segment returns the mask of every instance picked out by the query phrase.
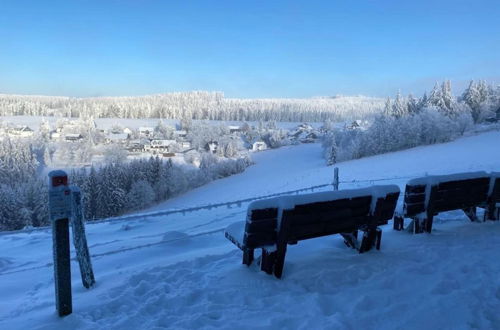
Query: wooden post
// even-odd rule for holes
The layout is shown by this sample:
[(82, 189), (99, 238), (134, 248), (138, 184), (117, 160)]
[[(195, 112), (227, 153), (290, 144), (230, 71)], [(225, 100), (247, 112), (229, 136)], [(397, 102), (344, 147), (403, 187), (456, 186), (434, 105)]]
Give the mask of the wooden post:
[(276, 252), (276, 256), (274, 268), (274, 274), (279, 280), (282, 276), (287, 248), (288, 237), (290, 226), (290, 221), (286, 214), (288, 213), (284, 210), (283, 213), (280, 228), (277, 237), (277, 241), (276, 245), (277, 249)]
[(334, 176), (333, 187), (335, 191), (338, 191), (339, 189), (339, 171), (338, 167), (335, 167), (334, 170)]
[(244, 248), (243, 251), (243, 264), (250, 266), (252, 263), (254, 259), (254, 249), (246, 248)]
[(52, 171), (48, 174), (49, 178), (49, 212), (52, 225), (53, 242), (54, 275), (56, 304), (56, 308), (60, 316), (68, 315), (72, 313), (71, 269), (69, 234), (69, 219), (71, 215), (71, 192), (68, 186), (68, 179), (67, 174), (63, 171)]
[(72, 224), (73, 242), (75, 247), (77, 258), (79, 263), (82, 282), (83, 286), (88, 289), (95, 284), (95, 280), (93, 271), (88, 247), (85, 232), (83, 213), (81, 199), (81, 193), (79, 188), (75, 186), (71, 186), (72, 198)]

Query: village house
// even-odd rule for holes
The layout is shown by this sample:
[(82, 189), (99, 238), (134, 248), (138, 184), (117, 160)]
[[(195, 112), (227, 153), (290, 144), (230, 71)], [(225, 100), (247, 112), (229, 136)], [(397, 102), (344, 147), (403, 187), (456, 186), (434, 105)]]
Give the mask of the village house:
[(310, 132), (303, 138), (301, 140), (302, 143), (314, 143), (318, 138), (318, 134), (315, 132)]
[(232, 125), (228, 126), (230, 133), (234, 133), (241, 132), (243, 131), (241, 127), (239, 126)]
[(145, 143), (140, 140), (129, 140), (127, 145), (125, 149), (129, 152), (138, 153), (143, 152), (144, 150)]
[(268, 148), (267, 144), (263, 141), (257, 141), (252, 144), (252, 151), (262, 151), (268, 149)]
[(150, 143), (145, 145), (144, 148), (145, 151), (154, 154), (160, 154), (167, 153), (172, 151), (171, 148), (176, 142), (175, 140), (161, 140), (157, 139), (155, 140), (151, 140)]
[(111, 133), (107, 135), (105, 139), (105, 143), (109, 144), (113, 143), (114, 144), (125, 144), (130, 139), (130, 135), (126, 133)]
[(61, 133), (56, 131), (51, 131), (49, 134), (51, 140), (59, 140), (61, 137)]
[(23, 125), (24, 126), (19, 126), (9, 129), (7, 133), (10, 137), (19, 137), (24, 138), (33, 136), (34, 132), (30, 127)]
[(216, 141), (212, 141), (207, 143), (206, 142), (205, 149), (207, 152), (216, 153), (217, 151), (218, 146), (218, 142)]
[(65, 136), (65, 140), (71, 142), (75, 142), (83, 140), (83, 136), (80, 134), (66, 134)]
[(139, 135), (140, 137), (149, 138), (153, 138), (154, 130), (154, 128), (152, 127), (139, 127)]
[(191, 143), (187, 141), (181, 141), (183, 142), (179, 142), (179, 144), (183, 150), (186, 150), (191, 148)]
[(183, 130), (176, 130), (175, 132), (174, 130), (174, 134), (173, 132), (175, 138), (177, 139), (178, 138), (185, 138), (187, 135), (187, 131)]

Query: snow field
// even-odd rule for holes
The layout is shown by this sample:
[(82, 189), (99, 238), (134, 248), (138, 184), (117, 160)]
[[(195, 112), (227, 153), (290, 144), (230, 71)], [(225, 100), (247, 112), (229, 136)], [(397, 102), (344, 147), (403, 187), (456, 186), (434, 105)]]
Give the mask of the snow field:
[[(420, 328), (465, 329), (475, 328), (490, 329), (500, 328), (500, 263), (500, 223), (470, 223), (460, 211), (444, 213), (436, 217), (432, 234), (413, 235), (392, 231), (392, 224), (383, 227), (382, 250), (361, 254), (345, 247), (340, 237), (332, 236), (306, 241), (289, 247), (282, 281), (259, 271), (258, 266), (241, 266), (241, 252), (223, 236), (223, 229), (231, 223), (245, 219), (247, 205), (232, 208), (222, 208), (175, 215), (86, 225), (87, 235), (97, 281), (96, 288), (87, 291), (82, 287), (76, 261), (72, 263), (74, 313), (62, 319), (55, 313), (50, 230), (0, 235), (0, 329), (105, 329), (282, 328), (298, 329), (325, 328), (411, 329)], [(241, 174), (216, 181), (156, 206), (152, 210), (157, 210), (207, 204), (251, 197), (331, 182), (334, 170), (324, 165), (319, 145), (311, 144), (274, 150), (255, 155), (256, 164)], [(403, 191), (407, 178), (393, 180), (389, 178), (483, 170), (488, 172), (500, 169), (499, 143), (500, 132), (490, 132), (444, 144), (418, 148), (339, 164), (341, 181), (388, 178), (387, 183), (396, 183)], [(341, 183), (341, 189), (369, 186), (368, 182)]]

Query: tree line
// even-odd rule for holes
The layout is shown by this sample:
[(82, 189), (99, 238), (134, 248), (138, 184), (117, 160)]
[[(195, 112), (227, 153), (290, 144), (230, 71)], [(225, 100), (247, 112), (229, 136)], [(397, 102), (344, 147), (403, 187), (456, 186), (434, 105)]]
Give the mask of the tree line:
[(190, 92), (173, 93), (135, 97), (114, 97), (80, 98), (38, 96), (0, 95), (0, 115), (5, 116), (21, 115), (38, 116), (50, 116), (108, 118), (148, 118), (213, 120), (234, 121), (268, 121), (272, 120), (283, 122), (321, 122), (327, 119), (334, 121), (352, 120), (361, 117), (365, 117), (381, 111), (384, 101), (378, 98), (362, 97), (328, 97), (305, 99), (247, 99), (225, 98), (223, 93), (199, 91)]
[(420, 99), (416, 98), (411, 95), (405, 98), (399, 92), (394, 99), (387, 98), (383, 112), (374, 118), (373, 122), (367, 129), (335, 129), (327, 122), (324, 128), (327, 133), (323, 138), (324, 157), (329, 165), (342, 161), (353, 159), (425, 145), (450, 141), (462, 135), (473, 125), (490, 119), (495, 120), (500, 120), (500, 89), (489, 86), (483, 81), (476, 82), (472, 81), (469, 86), (460, 97), (453, 97), (450, 81), (446, 81), (441, 84), (437, 84), (429, 94), (425, 93)]

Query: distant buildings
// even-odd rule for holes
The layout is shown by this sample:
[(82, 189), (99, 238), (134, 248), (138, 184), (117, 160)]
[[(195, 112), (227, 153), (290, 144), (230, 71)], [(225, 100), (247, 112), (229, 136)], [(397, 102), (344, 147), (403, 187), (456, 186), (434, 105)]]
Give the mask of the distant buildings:
[(154, 130), (154, 128), (152, 127), (139, 127), (139, 136), (145, 138), (153, 138)]
[(267, 144), (263, 141), (257, 141), (252, 144), (252, 151), (262, 151), (268, 149), (268, 148)]
[(18, 126), (11, 128), (7, 129), (7, 136), (15, 138), (19, 137), (21, 138), (25, 138), (33, 136), (34, 132), (30, 127), (23, 125), (22, 126)]
[(163, 140), (158, 139), (154, 140), (151, 140), (150, 143), (145, 145), (144, 148), (145, 151), (154, 154), (161, 154), (165, 153), (174, 152), (173, 147), (176, 143), (176, 140)]

